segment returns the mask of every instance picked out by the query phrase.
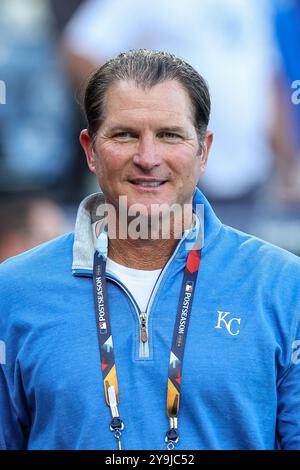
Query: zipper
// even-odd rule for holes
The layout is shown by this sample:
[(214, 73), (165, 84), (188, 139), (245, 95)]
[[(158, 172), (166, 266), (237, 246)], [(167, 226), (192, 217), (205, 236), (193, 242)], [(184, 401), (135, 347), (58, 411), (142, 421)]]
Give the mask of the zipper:
[(139, 324), (139, 359), (148, 359), (150, 354), (149, 349), (149, 339), (148, 322), (151, 309), (156, 295), (162, 280), (169, 266), (174, 259), (179, 249), (186, 237), (188, 232), (180, 240), (171, 257), (165, 265), (158, 277), (150, 296), (145, 312), (141, 312), (139, 307), (131, 293), (118, 279), (108, 272), (106, 274), (107, 278), (111, 280), (121, 287), (121, 288), (127, 295), (131, 301), (133, 305), (138, 318)]
[(140, 322), (140, 357), (149, 357), (149, 346), (148, 342), (147, 321), (147, 314), (148, 313), (145, 312), (141, 313), (139, 318)]
[(149, 346), (148, 335), (147, 316), (147, 312), (141, 312), (139, 307), (131, 293), (122, 282), (121, 282), (111, 274), (108, 271), (106, 274), (107, 278), (111, 280), (117, 284), (125, 293), (129, 298), (136, 312), (139, 323), (139, 359), (149, 358)]
[(141, 341), (142, 343), (146, 343), (148, 342), (147, 325), (147, 314), (148, 313), (144, 312), (140, 314), (140, 335)]

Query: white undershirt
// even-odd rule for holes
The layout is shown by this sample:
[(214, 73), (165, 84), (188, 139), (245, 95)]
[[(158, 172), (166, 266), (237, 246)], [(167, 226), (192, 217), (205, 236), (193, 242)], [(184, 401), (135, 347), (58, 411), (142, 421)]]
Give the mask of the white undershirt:
[[(106, 265), (106, 271), (114, 275), (118, 280), (122, 282), (130, 292), (136, 301), (141, 311), (145, 313), (148, 302), (157, 279), (162, 269), (152, 270), (143, 270), (130, 268), (115, 262), (108, 257)], [(95, 233), (96, 223), (93, 226), (94, 246), (96, 241), (96, 231)]]
[(145, 313), (148, 302), (157, 279), (162, 269), (154, 270), (142, 270), (130, 268), (119, 264), (108, 258), (106, 267), (107, 272), (111, 273), (121, 281), (127, 288), (131, 293), (135, 299), (141, 311)]

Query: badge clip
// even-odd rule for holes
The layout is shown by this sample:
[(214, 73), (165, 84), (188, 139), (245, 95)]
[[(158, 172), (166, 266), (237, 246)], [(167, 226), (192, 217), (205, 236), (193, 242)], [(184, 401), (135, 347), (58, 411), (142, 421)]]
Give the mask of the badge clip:
[(167, 431), (165, 439), (165, 441), (167, 445), (167, 449), (169, 450), (173, 450), (175, 446), (179, 441), (178, 424), (178, 418), (176, 417), (169, 417), (169, 423), (170, 427), (169, 431)]
[(114, 433), (114, 437), (117, 439), (118, 443), (118, 449), (122, 451), (121, 436), (121, 432), (124, 428), (124, 424), (122, 420), (119, 416), (118, 408), (117, 404), (117, 400), (114, 386), (112, 385), (108, 389), (107, 388), (109, 405), (112, 417), (112, 420), (110, 424), (110, 430)]

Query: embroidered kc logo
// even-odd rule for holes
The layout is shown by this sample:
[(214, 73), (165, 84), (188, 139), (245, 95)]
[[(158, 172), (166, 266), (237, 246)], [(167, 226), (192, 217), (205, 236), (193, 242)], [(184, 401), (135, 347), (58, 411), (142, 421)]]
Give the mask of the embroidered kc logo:
[(228, 333), (233, 336), (239, 335), (240, 331), (235, 324), (235, 328), (233, 331), (233, 322), (236, 322), (239, 326), (241, 322), (241, 318), (231, 318), (227, 320), (225, 319), (230, 315), (233, 313), (229, 312), (218, 311), (218, 316), (217, 325), (214, 327), (221, 330), (223, 326), (225, 326)]

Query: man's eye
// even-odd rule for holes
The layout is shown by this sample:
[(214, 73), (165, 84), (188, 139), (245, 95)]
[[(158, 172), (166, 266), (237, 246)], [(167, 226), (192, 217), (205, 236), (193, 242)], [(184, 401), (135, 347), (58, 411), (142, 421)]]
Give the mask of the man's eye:
[(131, 132), (123, 131), (124, 132), (119, 132), (114, 135), (114, 138), (118, 140), (128, 140), (136, 138)]
[(171, 132), (161, 132), (159, 135), (160, 138), (168, 140), (179, 140), (183, 138), (179, 135), (179, 134)]

